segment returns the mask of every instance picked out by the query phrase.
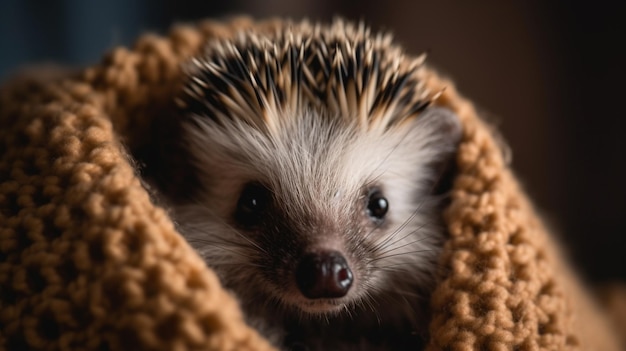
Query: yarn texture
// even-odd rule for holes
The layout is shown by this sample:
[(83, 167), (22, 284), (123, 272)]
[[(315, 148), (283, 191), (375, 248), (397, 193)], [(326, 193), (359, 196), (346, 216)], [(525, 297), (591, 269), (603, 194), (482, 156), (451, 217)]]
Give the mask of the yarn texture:
[[(98, 64), (81, 71), (18, 77), (0, 89), (0, 350), (274, 350), (256, 331), (246, 325), (235, 299), (222, 288), (217, 278), (179, 234), (165, 210), (157, 206), (139, 175), (139, 165), (129, 157), (129, 150), (140, 150), (150, 143), (152, 126), (181, 83), (181, 63), (199, 51), (209, 38), (227, 38), (240, 29), (268, 30), (287, 25), (279, 20), (257, 22), (243, 17), (227, 21), (175, 27), (167, 36), (144, 35), (130, 48), (116, 48)], [(509, 168), (489, 126), (482, 122), (472, 103), (458, 94), (453, 83), (429, 69), (422, 69), (422, 80), (431, 91), (444, 91), (435, 103), (457, 112), (465, 131), (458, 153), (450, 205), (445, 214), (449, 235), (441, 257), (441, 278), (432, 296), (429, 350), (619, 350), (617, 334), (567, 264)]]

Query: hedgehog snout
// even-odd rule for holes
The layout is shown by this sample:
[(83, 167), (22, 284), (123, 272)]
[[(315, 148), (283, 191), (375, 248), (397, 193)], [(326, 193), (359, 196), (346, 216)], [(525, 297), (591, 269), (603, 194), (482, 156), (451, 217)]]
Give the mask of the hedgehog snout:
[(348, 292), (353, 282), (353, 273), (343, 255), (337, 251), (320, 251), (309, 253), (304, 255), (298, 264), (295, 273), (296, 282), (299, 289), (302, 294), (309, 299), (338, 298), (345, 296)]

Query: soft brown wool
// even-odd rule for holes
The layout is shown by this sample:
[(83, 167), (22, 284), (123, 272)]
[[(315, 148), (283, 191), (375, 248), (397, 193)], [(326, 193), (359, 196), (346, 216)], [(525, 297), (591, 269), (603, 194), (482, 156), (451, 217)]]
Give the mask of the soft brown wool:
[[(246, 326), (234, 300), (220, 287), (217, 278), (177, 233), (165, 211), (153, 205), (122, 145), (136, 151), (149, 143), (152, 123), (180, 85), (182, 61), (198, 51), (207, 38), (227, 37), (236, 29), (247, 27), (263, 30), (284, 25), (279, 21), (255, 23), (245, 18), (225, 23), (206, 22), (196, 27), (177, 27), (165, 38), (149, 35), (141, 37), (132, 49), (117, 48), (101, 63), (73, 76), (65, 74), (40, 83), (25, 77), (5, 86), (0, 93), (0, 300), (0, 349), (85, 350), (264, 350), (272, 349), (256, 332)], [(442, 278), (432, 298), (433, 315), (429, 350), (617, 350), (617, 337), (561, 259), (557, 249), (504, 161), (498, 144), (469, 101), (459, 96), (452, 83), (425, 69), (422, 78), (431, 91), (446, 90), (436, 102), (457, 112), (464, 126), (464, 138), (460, 148), (450, 208), (445, 213), (450, 235), (441, 258)]]

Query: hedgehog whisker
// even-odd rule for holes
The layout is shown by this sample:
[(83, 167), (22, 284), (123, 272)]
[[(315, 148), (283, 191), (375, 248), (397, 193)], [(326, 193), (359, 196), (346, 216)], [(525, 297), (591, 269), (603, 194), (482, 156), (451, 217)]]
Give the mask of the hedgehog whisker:
[(414, 230), (409, 232), (405, 235), (399, 239), (393, 240), (402, 230), (398, 230), (389, 235), (386, 239), (381, 242), (374, 245), (370, 251), (377, 252), (393, 245), (420, 231), (427, 224), (425, 223), (419, 227)]
[(227, 263), (216, 263), (211, 265), (213, 266), (217, 266), (221, 267), (226, 266), (248, 267), (267, 268), (267, 266), (259, 264), (256, 264), (248, 262), (243, 262), (233, 263), (229, 262)]
[(405, 252), (394, 254), (383, 256), (377, 257), (368, 261), (368, 263), (370, 263), (393, 257), (397, 257), (399, 256), (413, 254), (425, 252), (431, 252), (436, 250), (430, 249), (424, 249), (422, 250), (417, 250)]
[[(411, 231), (404, 236), (395, 240), (384, 245), (378, 245), (374, 247), (374, 251), (383, 250), (386, 248), (391, 247), (405, 239), (410, 236), (420, 232), (424, 228), (427, 223), (425, 223), (416, 228), (415, 230)], [(416, 241), (414, 242), (418, 242), (426, 239), (435, 237), (435, 234), (431, 233), (426, 233), (425, 236), (424, 236)]]
[[(374, 246), (374, 250), (379, 246), (384, 244), (387, 240), (391, 240), (394, 237), (408, 225), (409, 222), (413, 220), (422, 207), (426, 200), (423, 200), (406, 220), (388, 236), (384, 239), (383, 243), (378, 243)], [(362, 238), (359, 242), (361, 244), (365, 242), (365, 241), (370, 235), (381, 227), (383, 223), (379, 223), (364, 236)]]
[[(200, 204), (198, 206), (203, 207), (203, 214), (209, 215), (213, 219), (217, 221), (229, 229), (229, 231), (235, 234), (260, 251), (266, 254), (269, 253), (265, 249), (242, 233), (224, 220), (220, 216), (216, 214), (210, 209)], [(207, 226), (212, 223), (207, 221)], [(201, 223), (196, 223), (197, 226), (201, 225)], [(190, 224), (191, 226), (194, 224)]]
[(381, 319), (380, 315), (375, 307), (373, 303), (374, 302), (374, 298), (372, 294), (372, 292), (376, 292), (378, 295), (380, 291), (370, 283), (366, 283), (368, 284), (365, 284), (366, 288), (365, 295), (359, 302), (363, 302), (363, 305), (367, 305), (373, 313), (376, 318), (379, 325), (381, 325)]
[(422, 234), (423, 233), (427, 236), (425, 238), (433, 237), (435, 234), (427, 232), (422, 231), (428, 225), (436, 224), (433, 220), (429, 220), (423, 222), (416, 228), (410, 231), (402, 237), (391, 241), (391, 239), (395, 238), (404, 228), (398, 230), (391, 234), (390, 237), (386, 239), (382, 242), (375, 245), (372, 249), (372, 251), (378, 251), (383, 249), (386, 247), (390, 247), (412, 235), (418, 233)]
[(423, 241), (424, 240), (428, 238), (429, 237), (423, 237), (408, 243), (395, 247), (392, 248), (382, 252), (378, 253), (379, 255), (383, 256), (397, 250), (401, 249), (405, 247), (410, 246)]
[[(242, 248), (241, 243), (225, 240), (227, 239), (213, 240), (209, 240), (198, 238), (192, 238), (187, 241), (191, 244), (202, 244), (208, 246), (214, 246), (220, 248)], [(243, 246), (243, 247), (252, 248), (252, 246)]]
[[(373, 249), (376, 250), (381, 247), (385, 246), (392, 240), (416, 217), (424, 203), (424, 201), (423, 200), (408, 218), (400, 225), (389, 235), (381, 242), (375, 244)], [(420, 229), (424, 226), (421, 227), (417, 229)]]
[[(241, 247), (237, 246), (230, 246), (220, 245), (219, 243), (213, 242), (208, 242), (208, 244), (212, 245), (221, 249), (232, 253), (239, 257), (241, 257), (249, 259), (256, 259), (257, 257), (250, 255), (244, 253), (237, 249)], [(190, 243), (203, 243), (196, 240), (190, 240)], [(212, 261), (207, 263), (212, 264), (215, 263)]]
[(370, 248), (370, 252), (374, 254), (380, 253), (378, 252), (391, 246), (397, 242), (401, 241), (414, 234), (417, 231), (413, 231), (408, 233), (402, 237), (396, 240), (392, 243), (387, 243), (400, 232), (397, 232), (391, 235), (382, 242), (376, 244)]

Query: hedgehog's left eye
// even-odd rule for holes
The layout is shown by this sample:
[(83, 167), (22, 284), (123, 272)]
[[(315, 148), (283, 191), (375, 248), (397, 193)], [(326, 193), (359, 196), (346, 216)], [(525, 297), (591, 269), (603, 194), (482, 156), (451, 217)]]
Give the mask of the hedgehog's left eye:
[(255, 183), (249, 183), (244, 188), (238, 201), (235, 219), (241, 224), (248, 226), (253, 226), (259, 223), (262, 218), (262, 214), (269, 204), (271, 198), (269, 190), (261, 184)]
[(376, 189), (370, 192), (367, 207), (367, 211), (369, 216), (377, 220), (382, 220), (388, 211), (389, 205), (388, 201), (383, 195), (381, 191)]

